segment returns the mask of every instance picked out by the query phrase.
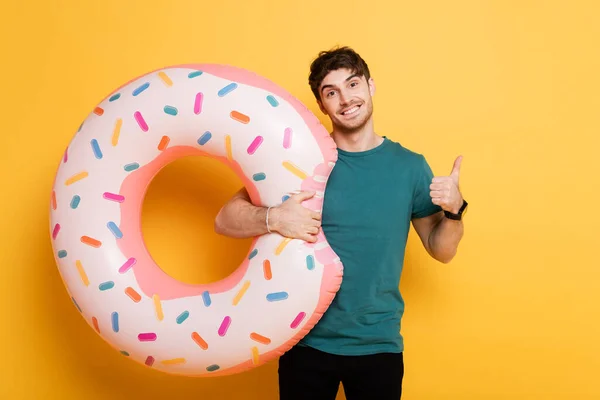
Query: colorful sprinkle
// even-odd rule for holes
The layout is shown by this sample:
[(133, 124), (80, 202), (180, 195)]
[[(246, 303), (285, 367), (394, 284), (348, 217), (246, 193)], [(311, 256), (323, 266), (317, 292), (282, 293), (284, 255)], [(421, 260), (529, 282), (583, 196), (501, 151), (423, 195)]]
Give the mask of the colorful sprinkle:
[(203, 145), (207, 143), (212, 137), (212, 133), (208, 131), (204, 133), (197, 141), (199, 145)]
[(120, 135), (121, 128), (122, 126), (122, 122), (123, 122), (121, 118), (118, 118), (115, 123), (114, 129), (113, 130), (113, 134), (111, 140), (112, 147), (117, 146)]
[(256, 365), (260, 364), (259, 363), (259, 351), (257, 347), (255, 346), (254, 345), (251, 349), (252, 353), (253, 364)]
[(268, 95), (266, 99), (267, 99), (268, 103), (269, 102), (271, 106), (276, 107), (280, 104), (279, 103), (276, 98), (272, 95)]
[(188, 74), (188, 78), (194, 78), (199, 76), (203, 74), (203, 71), (193, 71)]
[(101, 242), (96, 239), (92, 238), (88, 236), (82, 236), (80, 240), (83, 243), (96, 248), (100, 247), (102, 244)]
[(96, 317), (92, 317), (92, 322), (95, 329), (99, 334), (100, 332), (100, 330), (97, 318)]
[(226, 335), (227, 331), (231, 324), (231, 317), (227, 316), (223, 319), (223, 320), (218, 330), (218, 334), (222, 337)]
[(200, 92), (196, 94), (194, 106), (194, 112), (196, 115), (200, 114), (202, 110), (203, 98), (203, 94), (204, 93)]
[(126, 351), (123, 350), (119, 352), (121, 353), (121, 354), (125, 356), (129, 356), (130, 354)]
[(118, 272), (122, 274), (126, 272), (137, 262), (136, 258), (130, 258), (119, 268)]
[(158, 73), (158, 75), (164, 83), (168, 86), (172, 86), (173, 84), (172, 80), (171, 80), (165, 72), (162, 71)]
[(305, 312), (300, 312), (292, 322), (290, 325), (290, 328), (295, 329), (298, 327), (303, 320), (305, 318), (306, 314)]
[(169, 115), (175, 116), (179, 113), (178, 112), (177, 108), (172, 106), (167, 105), (165, 106), (164, 107), (164, 112)]
[(53, 230), (52, 235), (53, 240), (55, 240), (57, 236), (60, 231), (61, 226), (59, 225), (61, 224), (56, 223)]
[(179, 324), (183, 323), (189, 316), (191, 314), (187, 311), (183, 311), (176, 319), (176, 323)]
[(289, 127), (284, 130), (283, 148), (289, 149), (291, 146), (292, 142), (292, 138), (293, 130)]
[(55, 191), (52, 191), (51, 200), (51, 205), (53, 210), (56, 210), (57, 208), (57, 204), (56, 195)]
[(134, 95), (132, 96), (136, 96), (140, 94), (147, 89), (150, 85), (150, 83), (148, 82), (146, 82), (134, 90), (132, 94)]
[(158, 145), (158, 150), (161, 151), (165, 150), (167, 147), (170, 141), (170, 138), (167, 136), (162, 136), (161, 140)]
[(68, 186), (74, 183), (87, 177), (88, 177), (88, 172), (84, 171), (82, 171), (72, 176), (66, 180), (65, 185)]
[(79, 195), (74, 195), (70, 203), (70, 207), (73, 209), (76, 209), (80, 203), (81, 199)]
[(286, 292), (274, 292), (276, 293), (271, 293), (267, 294), (266, 298), (268, 302), (279, 301), (284, 300), (288, 298), (288, 293)]
[(157, 319), (161, 322), (164, 318), (164, 315), (161, 302), (159, 296), (156, 294), (154, 294), (153, 297), (154, 306)]
[(282, 198), (282, 202), (284, 202), (290, 198), (290, 196), (288, 195), (284, 195)]
[(67, 251), (65, 250), (59, 250), (57, 254), (59, 258), (65, 258), (67, 255)]
[(155, 360), (154, 357), (150, 356), (148, 356), (145, 361), (145, 365), (150, 366), (150, 367), (153, 366)]
[(103, 198), (108, 200), (115, 201), (121, 203), (125, 200), (125, 197), (121, 195), (112, 193), (110, 192), (104, 192), (103, 194)]
[(94, 113), (97, 115), (102, 116), (104, 112), (104, 111), (101, 107), (97, 107), (94, 109)]
[(113, 312), (111, 315), (112, 328), (114, 332), (119, 332), (119, 316), (117, 312)]
[(266, 280), (271, 280), (272, 278), (272, 276), (271, 265), (269, 260), (264, 260), (263, 264), (263, 268), (264, 276)]
[(114, 95), (109, 98), (109, 102), (112, 102), (120, 98), (121, 94), (119, 93), (118, 93)]
[(196, 332), (193, 332), (191, 336), (194, 341), (198, 346), (204, 350), (206, 350), (208, 349), (208, 345), (206, 341)]
[(124, 170), (128, 172), (138, 169), (140, 165), (136, 162), (131, 163), (127, 164), (124, 166)]
[(251, 259), (255, 257), (258, 253), (258, 249), (255, 249), (249, 254), (248, 259)]
[(228, 94), (234, 90), (238, 87), (237, 83), (230, 83), (230, 84), (224, 87), (220, 90), (219, 89), (218, 96), (221, 97), (222, 97)]
[(230, 162), (231, 161), (233, 160), (231, 144), (231, 139), (230, 135), (226, 135), (225, 137), (225, 141), (227, 158)]
[(80, 260), (76, 260), (76, 267), (77, 269), (83, 284), (87, 287), (90, 284), (89, 279), (86, 273)]
[(173, 358), (175, 359), (170, 359), (161, 361), (162, 364), (167, 365), (171, 365), (182, 364), (186, 362), (185, 358)]
[(208, 366), (206, 369), (207, 371), (212, 372), (217, 370), (221, 367), (218, 366), (220, 365), (215, 364)]
[(208, 291), (204, 291), (202, 295), (203, 301), (205, 306), (207, 307), (211, 305), (211, 299), (210, 295)]
[(257, 136), (250, 145), (247, 150), (248, 154), (253, 155), (262, 143), (263, 141), (263, 137), (261, 136)]
[(307, 174), (300, 169), (289, 161), (284, 161), (282, 164), (284, 168), (285, 168), (293, 174), (303, 180), (307, 178)]
[(139, 111), (137, 111), (134, 113), (134, 117), (139, 126), (142, 130), (142, 131), (147, 132), (148, 130), (149, 129), (147, 124), (143, 117)]
[(151, 333), (142, 333), (138, 334), (138, 340), (141, 342), (155, 341), (157, 338), (157, 334), (155, 333), (149, 332)]
[(250, 285), (250, 281), (245, 281), (243, 285), (240, 289), (236, 295), (233, 300), (233, 305), (236, 306), (242, 298), (248, 289)]
[(284, 238), (275, 250), (275, 255), (280, 255), (287, 245), (291, 240), (291, 238)]
[(257, 173), (253, 175), (253, 180), (256, 181), (261, 181), (265, 179), (266, 179), (266, 174), (261, 172), (262, 173)]
[(248, 116), (237, 111), (231, 111), (230, 116), (233, 119), (241, 123), (245, 124), (249, 123), (250, 119), (249, 116)]
[(97, 159), (102, 159), (103, 155), (98, 143), (99, 142), (95, 139), (92, 139), (91, 142), (91, 146), (94, 154)]
[(112, 281), (108, 281), (100, 284), (99, 285), (99, 290), (101, 291), (105, 291), (111, 289), (115, 286), (115, 283)]
[(309, 255), (306, 257), (306, 261), (307, 267), (309, 270), (313, 270), (315, 266), (314, 259), (315, 258), (311, 255)]
[(71, 298), (74, 304), (80, 313), (82, 312), (81, 308), (80, 307), (76, 301), (72, 296)]
[(141, 301), (141, 295), (131, 287), (127, 287), (125, 290), (125, 292), (133, 301), (137, 303), (140, 301)]
[(271, 343), (271, 339), (269, 338), (254, 332), (250, 334), (250, 337), (252, 340), (262, 344), (267, 345)]
[(115, 222), (111, 221), (110, 220), (107, 224), (107, 227), (115, 237), (115, 238), (120, 239), (123, 237), (123, 233), (122, 232), (116, 224)]

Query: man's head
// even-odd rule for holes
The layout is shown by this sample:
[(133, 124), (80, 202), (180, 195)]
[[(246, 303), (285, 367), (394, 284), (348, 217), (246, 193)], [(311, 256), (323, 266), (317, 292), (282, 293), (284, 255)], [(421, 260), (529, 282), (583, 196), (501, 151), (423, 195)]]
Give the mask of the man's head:
[(361, 129), (371, 118), (373, 110), (372, 97), (375, 89), (373, 80), (366, 62), (353, 49), (346, 47), (322, 51), (312, 63), (310, 69), (309, 83), (312, 91), (315, 96), (321, 110), (330, 117), (335, 128), (340, 131), (350, 133)]

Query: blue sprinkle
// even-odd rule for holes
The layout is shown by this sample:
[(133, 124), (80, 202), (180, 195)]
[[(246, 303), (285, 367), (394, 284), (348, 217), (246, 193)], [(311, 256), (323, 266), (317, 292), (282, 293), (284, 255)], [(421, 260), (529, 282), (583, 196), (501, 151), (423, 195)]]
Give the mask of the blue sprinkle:
[(115, 332), (119, 332), (119, 316), (117, 312), (113, 312), (111, 315), (112, 327), (113, 331)]
[(99, 286), (99, 290), (103, 291), (107, 290), (112, 289), (115, 285), (113, 281), (106, 281), (108, 282), (101, 283)]
[(188, 74), (188, 78), (194, 78), (203, 74), (203, 71), (193, 71), (195, 72), (191, 72)]
[(276, 107), (280, 104), (279, 103), (275, 97), (271, 95), (268, 95), (267, 97), (267, 101), (272, 105), (270, 106)]
[(288, 195), (284, 195), (282, 198), (282, 202), (284, 202), (290, 198), (290, 196)]
[(214, 364), (209, 366), (205, 369), (210, 372), (218, 370), (220, 368), (219, 365)]
[(207, 143), (211, 138), (212, 136), (211, 132), (207, 131), (199, 138), (197, 142), (201, 145), (203, 145)]
[(314, 259), (315, 258), (311, 255), (308, 255), (306, 258), (307, 267), (309, 270), (313, 270), (315, 266)]
[(258, 249), (254, 249), (249, 255), (248, 259), (251, 259), (255, 257), (258, 253)]
[(185, 311), (181, 313), (176, 319), (177, 324), (181, 324), (182, 323), (189, 317), (189, 312), (187, 311)]
[(79, 195), (74, 195), (71, 201), (70, 206), (72, 209), (76, 209), (77, 208), (79, 204), (81, 199)]
[(67, 255), (67, 251), (65, 250), (62, 250), (58, 251), (58, 257), (61, 258), (65, 258)]
[(124, 166), (124, 170), (128, 172), (135, 170), (139, 168), (139, 164), (134, 162), (135, 163), (131, 163)]
[(82, 312), (82, 311), (80, 307), (76, 301), (72, 296), (71, 298), (74, 304), (79, 311), (81, 314)]
[(204, 291), (202, 295), (204, 303), (205, 306), (207, 307), (211, 305), (211, 300), (210, 295), (208, 291)]
[(231, 83), (220, 90), (219, 89), (218, 96), (221, 97), (222, 97), (226, 95), (234, 90), (238, 87), (237, 83)]
[(103, 155), (98, 143), (99, 142), (95, 139), (92, 139), (91, 142), (92, 149), (96, 158), (98, 159), (102, 159)]
[(253, 175), (253, 180), (256, 181), (261, 181), (267, 178), (265, 173), (257, 173)]
[(288, 293), (286, 292), (274, 292), (276, 293), (271, 293), (266, 296), (267, 300), (270, 302), (284, 300), (288, 298)]
[(112, 221), (111, 221), (107, 223), (108, 230), (109, 229), (117, 239), (121, 239), (123, 236), (122, 232), (116, 224)]
[(130, 355), (127, 351), (123, 351), (122, 349), (121, 354), (125, 356), (129, 356)]
[(167, 114), (175, 116), (178, 114), (178, 110), (175, 107), (166, 105), (164, 108), (164, 112)]
[(138, 95), (148, 88), (150, 85), (151, 84), (147, 82), (145, 83), (133, 91), (133, 96), (137, 96)]
[(109, 98), (109, 102), (112, 102), (120, 98), (120, 93), (118, 93), (114, 95)]

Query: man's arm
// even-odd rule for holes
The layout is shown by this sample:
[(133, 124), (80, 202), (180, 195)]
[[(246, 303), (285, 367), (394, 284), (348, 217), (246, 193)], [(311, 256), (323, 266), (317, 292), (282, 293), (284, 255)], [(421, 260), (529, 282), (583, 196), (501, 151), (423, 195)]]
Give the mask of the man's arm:
[(430, 216), (412, 220), (413, 226), (428, 253), (435, 259), (443, 263), (448, 263), (455, 257), (459, 243), (464, 233), (464, 228), (463, 221), (452, 220), (445, 217), (443, 212), (439, 212)]

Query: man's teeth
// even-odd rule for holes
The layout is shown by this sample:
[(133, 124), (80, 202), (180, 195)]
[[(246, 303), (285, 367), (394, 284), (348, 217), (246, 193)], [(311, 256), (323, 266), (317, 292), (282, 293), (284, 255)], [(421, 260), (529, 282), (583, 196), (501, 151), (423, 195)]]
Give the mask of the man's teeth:
[(342, 113), (344, 115), (348, 115), (353, 113), (357, 111), (359, 108), (360, 107), (357, 106), (353, 107), (353, 108)]

